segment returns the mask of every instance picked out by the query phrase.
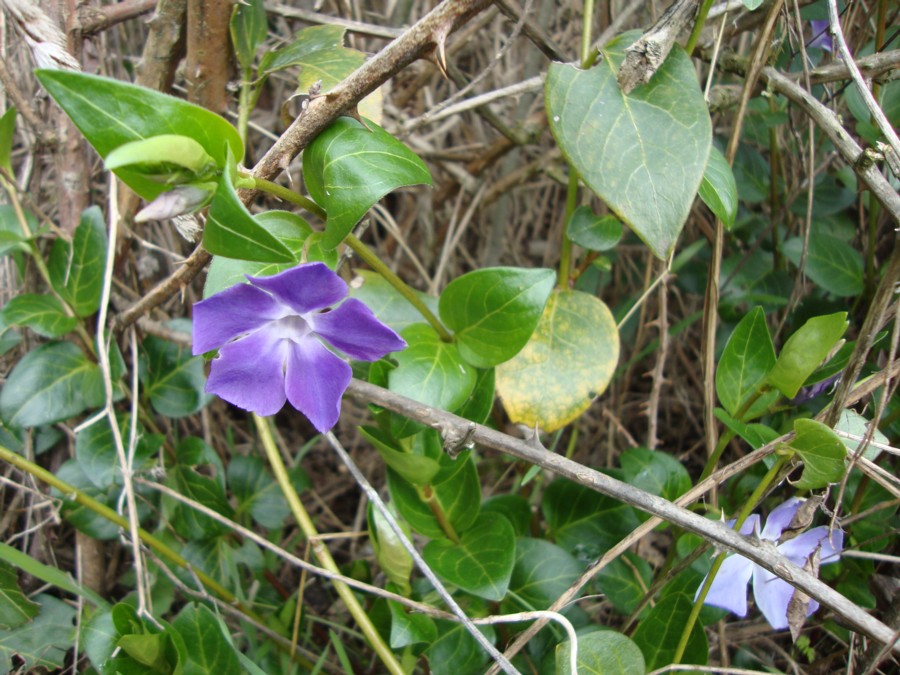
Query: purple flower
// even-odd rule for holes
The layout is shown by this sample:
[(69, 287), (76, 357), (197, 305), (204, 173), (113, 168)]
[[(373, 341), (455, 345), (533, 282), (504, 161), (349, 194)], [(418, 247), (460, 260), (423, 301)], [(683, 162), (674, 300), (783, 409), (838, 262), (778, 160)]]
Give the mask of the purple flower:
[[(795, 589), (789, 584), (764, 568), (737, 554), (732, 554), (725, 559), (709, 590), (705, 603), (728, 610), (741, 617), (747, 614), (747, 585), (752, 576), (754, 598), (759, 609), (774, 629), (788, 628), (787, 609)], [(777, 551), (802, 568), (816, 550), (820, 548), (820, 565), (836, 562), (843, 547), (843, 533), (839, 530), (829, 531), (829, 527), (821, 526), (804, 532), (777, 545)], [(754, 513), (747, 519), (739, 531), (744, 535), (755, 533), (763, 540), (777, 542), (786, 528), (790, 525), (800, 506), (805, 500), (796, 497), (788, 500), (773, 510), (760, 535), (759, 530), (760, 517)], [(817, 601), (810, 599), (807, 616), (815, 612), (819, 605)]]
[(348, 291), (346, 283), (325, 265), (319, 262), (300, 265), (270, 277), (247, 277), (251, 284), (237, 284), (194, 305), (193, 334), (193, 351), (195, 355), (218, 349), (218, 357), (212, 361), (206, 390), (239, 407), (264, 416), (276, 414), (287, 401), (306, 416), (321, 433), (330, 430), (338, 420), (342, 396), (351, 378), (351, 367), (334, 349), (356, 360), (376, 361), (388, 353), (406, 348), (406, 343), (394, 331), (379, 321), (365, 304), (354, 298), (345, 299)]
[(810, 25), (812, 37), (807, 44), (807, 48), (820, 48), (829, 52), (833, 52), (833, 39), (830, 30), (829, 20), (826, 19), (822, 20), (810, 20)]

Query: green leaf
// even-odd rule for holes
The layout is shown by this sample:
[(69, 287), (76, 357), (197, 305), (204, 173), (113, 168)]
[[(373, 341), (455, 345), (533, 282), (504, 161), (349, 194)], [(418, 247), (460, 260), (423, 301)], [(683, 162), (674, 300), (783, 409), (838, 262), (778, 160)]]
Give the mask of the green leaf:
[(815, 490), (840, 481), (844, 474), (847, 449), (841, 439), (827, 426), (814, 420), (799, 418), (794, 421), (795, 438), (790, 442), (790, 447), (800, 455), (804, 463), (803, 473), (794, 486), (797, 490)]
[[(663, 667), (671, 663), (692, 609), (693, 601), (690, 596), (682, 593), (675, 593), (660, 600), (639, 623), (631, 637), (643, 653), (648, 671)], [(706, 665), (708, 658), (708, 644), (702, 625), (694, 624), (681, 662), (701, 665)]]
[(50, 338), (57, 338), (73, 330), (79, 321), (76, 317), (66, 315), (64, 307), (54, 295), (22, 294), (11, 299), (1, 312), (7, 325), (16, 326), (27, 326), (40, 335)]
[[(432, 675), (459, 675), (463, 673), (482, 673), (488, 657), (482, 646), (459, 623), (439, 620), (434, 622), (438, 628), (439, 636), (424, 652)], [(494, 633), (491, 625), (478, 628), (493, 644), (494, 640)]]
[[(91, 589), (81, 585), (72, 578), (70, 574), (56, 567), (42, 563), (27, 554), (4, 543), (0, 543), (0, 562), (7, 563), (20, 569), (27, 574), (46, 583), (51, 584), (62, 590), (85, 599), (101, 609), (107, 606), (106, 601)], [(1, 610), (4, 603), (0, 603)]]
[(16, 628), (32, 620), (40, 612), (40, 605), (28, 599), (20, 589), (15, 568), (4, 560), (0, 559), (0, 629), (7, 630)]
[[(840, 419), (835, 426), (835, 431), (844, 433), (856, 438), (840, 437), (850, 454), (856, 453), (867, 433), (872, 422), (850, 408), (845, 408), (841, 413)], [(875, 445), (890, 446), (890, 442), (887, 436), (876, 427), (871, 438), (872, 444), (868, 445), (862, 454), (867, 459), (874, 462), (883, 450)]]
[[(105, 168), (110, 171), (128, 167), (152, 180), (168, 183), (172, 182), (185, 182), (190, 179), (208, 179), (216, 169), (216, 163), (200, 143), (190, 137), (171, 134), (162, 134), (148, 138), (126, 143), (116, 148), (107, 155), (105, 162)], [(173, 173), (180, 179), (175, 181), (168, 179)]]
[(787, 340), (774, 366), (765, 380), (788, 398), (794, 398), (804, 383), (837, 344), (849, 325), (846, 319), (847, 312), (839, 312), (811, 318)]
[[(112, 150), (126, 143), (164, 134), (186, 136), (197, 141), (214, 160), (217, 167), (226, 167), (226, 146), (234, 157), (244, 157), (243, 144), (235, 129), (223, 118), (198, 106), (162, 93), (107, 78), (65, 70), (37, 70), (36, 75), (43, 85), (104, 160)], [(129, 169), (123, 169), (115, 173), (142, 198), (150, 201), (164, 191), (165, 187)]]
[[(409, 595), (411, 589), (410, 580), (413, 568), (413, 560), (399, 538), (380, 511), (369, 502), (367, 513), (368, 531), (378, 565), (393, 585), (397, 585), (403, 595)], [(404, 531), (409, 536), (408, 526)], [(394, 628), (392, 622), (392, 636), (394, 635)], [(392, 637), (392, 647), (397, 648), (393, 643)]]
[(476, 376), (476, 383), (467, 399), (455, 412), (459, 416), (480, 424), (486, 423), (492, 411), (495, 397), (495, 369), (478, 369)]
[(516, 540), (514, 568), (508, 586), (513, 595), (509, 598), (524, 610), (546, 609), (577, 580), (583, 570), (583, 565), (562, 548), (548, 541), (528, 537)]
[[(579, 635), (578, 640), (577, 666), (579, 675), (628, 675), (647, 672), (643, 655), (635, 643), (626, 636), (611, 630), (602, 630)], [(556, 647), (556, 672), (561, 675), (572, 675), (570, 667), (571, 643), (567, 641)]]
[(458, 542), (443, 539), (430, 541), (423, 550), (423, 558), (442, 580), (484, 599), (498, 601), (506, 595), (515, 559), (515, 534), (511, 524), (502, 515), (494, 513), (482, 513), (472, 526), (461, 533)]
[(634, 447), (626, 450), (619, 456), (625, 482), (657, 496), (673, 501), (691, 488), (691, 478), (682, 463), (669, 454), (638, 447)]
[[(107, 416), (82, 429), (76, 433), (75, 452), (75, 459), (91, 482), (97, 487), (104, 490), (115, 483), (122, 483), (117, 452), (111, 426)], [(133, 469), (139, 471), (154, 461), (165, 438), (158, 434), (147, 435), (139, 432), (139, 439), (135, 448)], [(126, 416), (119, 423), (121, 437), (126, 444), (129, 437), (130, 421)]]
[(204, 605), (192, 603), (184, 607), (172, 623), (172, 629), (178, 632), (189, 647), (186, 653), (186, 660), (182, 665), (182, 675), (207, 675), (213, 673), (217, 675), (239, 675), (242, 671), (234, 648), (226, 638), (224, 633), (225, 629), (220, 619)]
[(107, 236), (103, 215), (98, 206), (91, 206), (83, 212), (71, 244), (60, 238), (55, 241), (51, 253), (48, 267), (51, 281), (55, 289), (79, 317), (88, 317), (98, 310), (103, 284), (107, 246)]
[(597, 558), (640, 524), (634, 509), (611, 498), (565, 479), (559, 479), (552, 482), (545, 492), (541, 506), (550, 534), (559, 546), (581, 559), (590, 560)]
[(210, 253), (230, 258), (263, 262), (282, 262), (295, 263), (299, 260), (284, 243), (274, 236), (255, 218), (249, 212), (235, 192), (233, 171), (234, 161), (230, 148), (228, 154), (228, 168), (224, 171), (209, 209), (207, 222), (204, 228), (203, 245)]
[[(417, 309), (380, 275), (373, 271), (360, 269), (355, 271), (357, 278), (350, 286), (350, 295), (364, 302), (373, 312), (377, 318), (397, 332), (401, 332), (414, 323), (421, 323), (423, 318)], [(414, 291), (419, 298), (434, 314), (438, 314), (438, 299), (424, 293)]]
[(480, 511), (481, 491), (477, 468), (467, 452), (465, 458), (461, 456), (454, 461), (444, 454), (442, 464), (448, 475), (438, 476), (443, 480), (418, 489), (388, 468), (388, 484), (393, 503), (400, 515), (418, 532), (427, 537), (440, 538), (447, 536), (434, 514), (436, 508), (443, 513), (454, 531), (462, 532), (474, 523)]
[(58, 422), (77, 415), (89, 408), (99, 407), (105, 399), (101, 373), (98, 366), (86, 358), (79, 348), (67, 341), (42, 345), (31, 351), (15, 365), (0, 393), (0, 415), (10, 426), (33, 427)]
[(614, 216), (609, 215), (601, 217), (597, 216), (588, 206), (581, 206), (574, 211), (567, 225), (567, 235), (571, 241), (588, 250), (597, 251), (606, 251), (614, 248), (623, 235), (623, 229), (621, 221)]
[(231, 18), (230, 25), (231, 36), (237, 58), (243, 68), (248, 69), (252, 67), (257, 49), (265, 40), (267, 36), (267, 20), (263, 0), (251, 0), (237, 3)]
[[(781, 435), (772, 428), (762, 424), (747, 424), (735, 419), (729, 415), (722, 409), (717, 407), (714, 410), (715, 417), (722, 422), (725, 426), (751, 445), (755, 450), (773, 441)], [(778, 392), (773, 392), (777, 398)]]
[[(26, 237), (15, 209), (10, 205), (0, 203), (0, 257), (16, 251), (29, 252)], [(33, 234), (37, 231), (39, 224), (35, 216), (29, 211), (24, 211), (24, 213), (29, 230)]]
[(81, 633), (81, 638), (84, 650), (95, 670), (102, 672), (101, 667), (112, 655), (115, 650), (118, 637), (113, 620), (111, 610), (105, 610), (94, 613), (83, 625)]
[[(168, 483), (182, 495), (207, 507), (230, 519), (233, 515), (233, 511), (220, 484), (213, 479), (202, 475), (190, 468), (178, 466), (169, 473)], [(171, 523), (179, 534), (187, 539), (196, 540), (222, 534), (230, 530), (226, 526), (197, 511), (190, 506), (179, 502), (176, 506)]]
[(604, 391), (612, 376), (619, 356), (619, 335), (612, 314), (604, 303), (594, 296), (578, 291), (557, 291), (551, 295), (535, 330), (526, 346), (513, 358), (497, 367), (497, 390), (511, 421), (531, 427), (538, 426), (549, 432), (561, 428), (579, 416)]
[(11, 157), (17, 111), (15, 107), (9, 107), (0, 118), (0, 168), (4, 168), (11, 177), (13, 173), (11, 162)]
[[(190, 347), (148, 334), (141, 343), (139, 373), (144, 392), (157, 412), (168, 417), (179, 418), (194, 414), (204, 407), (213, 398), (204, 392), (206, 380), (203, 356), (192, 356)], [(178, 329), (178, 323), (173, 328)]]
[[(52, 493), (55, 497), (63, 499), (62, 513), (67, 521), (80, 531), (97, 540), (111, 540), (120, 536), (119, 526), (81, 504), (60, 493), (54, 489)], [(56, 472), (58, 478), (73, 487), (77, 488), (89, 496), (115, 510), (121, 494), (120, 486), (111, 485), (104, 490), (97, 488), (84, 471), (81, 465), (74, 458), (64, 462)]]
[(328, 215), (323, 242), (324, 248), (335, 249), (372, 206), (385, 195), (400, 187), (421, 184), (431, 185), (432, 181), (429, 171), (421, 159), (404, 145), (372, 122), (367, 122), (369, 129), (349, 117), (340, 117), (313, 140), (303, 153), (303, 174), (311, 197), (325, 209)]
[[(290, 510), (283, 493), (262, 460), (258, 457), (234, 454), (227, 465), (227, 479), (228, 485), (238, 502), (238, 513), (248, 512), (258, 524), (265, 528), (274, 529), (283, 526), (285, 518), (289, 515)], [(298, 466), (289, 470), (291, 481), (298, 493), (308, 488), (309, 480), (302, 468)]]
[(453, 412), (466, 401), (476, 382), (476, 371), (462, 360), (456, 344), (443, 342), (433, 328), (426, 324), (413, 324), (401, 333), (409, 346), (404, 350), (393, 355), (399, 365), (388, 374), (389, 390), (428, 405)]
[(625, 615), (631, 614), (645, 597), (652, 583), (652, 570), (648, 562), (630, 552), (626, 552), (623, 557), (615, 558), (597, 574), (596, 581), (598, 588), (617, 611)]
[(768, 328), (764, 311), (761, 307), (756, 307), (743, 317), (732, 333), (720, 357), (716, 370), (716, 391), (719, 399), (723, 406), (731, 415), (735, 415), (751, 394), (755, 392), (775, 365), (776, 359), (774, 347)]
[(423, 454), (418, 454), (410, 449), (411, 443), (401, 443), (391, 438), (378, 428), (364, 426), (359, 429), (363, 436), (376, 448), (386, 465), (392, 469), (405, 480), (414, 485), (425, 485), (430, 483), (440, 471), (441, 467), (439, 460)]
[(481, 505), (481, 512), (502, 513), (512, 525), (517, 537), (525, 537), (531, 530), (531, 505), (521, 494), (499, 494), (487, 498)]
[(461, 357), (478, 368), (490, 368), (511, 359), (525, 346), (535, 329), (555, 283), (555, 272), (546, 269), (502, 268), (485, 268), (468, 273), (452, 281), (441, 294), (439, 309), (441, 319), (455, 334)]
[(710, 150), (707, 165), (700, 186), (698, 195), (720, 221), (729, 229), (733, 226), (738, 210), (738, 193), (735, 178), (731, 168), (723, 154), (713, 145)]
[[(37, 672), (40, 668), (52, 671), (62, 668), (67, 654), (74, 641), (75, 630), (74, 623), (76, 612), (75, 608), (52, 596), (41, 593), (35, 599), (41, 607), (39, 615), (29, 623), (13, 630), (0, 630), (0, 672)], [(15, 655), (21, 660), (14, 668), (13, 659)]]
[(391, 618), (391, 625), (389, 642), (392, 649), (399, 650), (410, 645), (424, 643), (430, 644), (437, 639), (437, 629), (433, 620), (428, 616), (405, 611), (402, 605), (393, 601), (388, 601)]
[(615, 79), (626, 49), (640, 34), (631, 31), (615, 39), (602, 50), (603, 57), (599, 64), (586, 71), (569, 64), (551, 63), (545, 86), (546, 103), (551, 130), (565, 157), (587, 184), (648, 246), (659, 259), (667, 259), (686, 220), (706, 168), (711, 144), (711, 126), (708, 109), (703, 97), (691, 59), (676, 45), (650, 82), (625, 96)]
[(291, 43), (280, 49), (266, 53), (261, 60), (259, 68), (260, 73), (269, 73), (295, 65), (302, 65), (304, 61), (309, 55), (321, 50), (327, 50), (342, 47), (346, 29), (337, 25), (322, 25), (305, 28), (298, 32), (295, 40)]
[[(826, 292), (839, 297), (857, 296), (863, 293), (864, 277), (864, 262), (861, 253), (843, 240), (823, 232), (817, 232), (810, 235), (806, 265), (804, 269), (806, 275)], [(803, 244), (802, 238), (793, 238), (783, 244), (783, 253), (793, 263), (799, 266)]]

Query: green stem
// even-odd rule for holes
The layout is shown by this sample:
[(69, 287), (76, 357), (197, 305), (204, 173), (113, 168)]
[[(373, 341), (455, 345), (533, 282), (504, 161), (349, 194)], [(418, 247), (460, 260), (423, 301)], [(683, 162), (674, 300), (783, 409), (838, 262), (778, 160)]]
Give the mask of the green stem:
[[(27, 473), (46, 484), (54, 488), (71, 500), (87, 508), (91, 511), (129, 532), (128, 520), (104, 504), (100, 503), (77, 488), (63, 481), (47, 470), (0, 445), (0, 458), (22, 471)], [(261, 623), (263, 619), (244, 607), (233, 594), (216, 581), (200, 570), (191, 566), (189, 562), (166, 544), (141, 528), (137, 532), (140, 539), (162, 557), (179, 567), (192, 573), (209, 589), (225, 601), (236, 606), (246, 615)]]
[[(698, 594), (686, 623), (672, 661), (673, 664), (680, 664), (689, 639), (710, 588), (720, 568), (728, 554), (720, 553), (715, 559), (708, 575)], [(770, 486), (775, 481), (784, 465), (790, 458), (790, 454), (781, 455), (758, 484), (738, 516), (733, 526), (733, 530), (739, 530)]]
[(310, 213), (324, 220), (327, 220), (327, 214), (324, 209), (312, 200), (290, 189), (273, 182), (247, 174), (242, 172), (240, 175), (242, 179), (252, 181), (254, 189), (260, 190), (271, 194), (279, 198), (302, 207)]
[[(294, 517), (322, 567), (335, 574), (341, 574), (338, 567), (327, 548), (321, 540), (313, 522), (292, 485), (286, 468), (278, 451), (268, 420), (254, 414), (253, 418), (267, 457), (280, 488), (288, 503)], [(385, 643), (350, 588), (345, 583), (334, 580), (333, 584), (338, 594), (388, 671), (395, 675), (404, 675), (404, 671), (391, 650)]]
[(591, 47), (593, 15), (594, 5), (594, 0), (585, 0), (584, 7), (580, 57), (582, 64), (582, 68), (589, 68), (592, 56)]
[(695, 47), (705, 23), (708, 14), (714, 0), (703, 0), (687, 43), (685, 49), (688, 55), (691, 55)]
[(250, 80), (252, 73), (251, 68), (245, 68), (242, 77), (239, 95), (238, 121), (237, 128), (239, 135), (244, 146), (246, 149), (247, 143), (247, 135), (250, 113), (252, 108), (253, 90), (253, 86)]
[[(572, 265), (572, 243), (564, 227), (562, 232), (560, 257), (557, 284), (558, 288), (565, 290), (568, 288)], [(579, 177), (575, 168), (570, 165), (569, 170), (569, 179), (567, 187), (567, 193), (564, 223), (569, 223), (576, 208), (578, 196)]]
[[(700, 481), (705, 480), (715, 469), (727, 444), (735, 437), (736, 433), (728, 429), (720, 438), (713, 452), (710, 456), (701, 474)], [(765, 385), (755, 391), (738, 411), (735, 416), (740, 421), (746, 421), (744, 418), (752, 407), (767, 389)]]
[(429, 485), (424, 485), (420, 492), (420, 497), (426, 502), (444, 534), (456, 545), (460, 545), (460, 539), (449, 520), (443, 508), (437, 499), (433, 487)]
[(453, 336), (435, 315), (411, 288), (401, 279), (362, 242), (351, 234), (346, 237), (345, 242), (350, 249), (362, 260), (377, 272), (411, 304), (412, 304), (439, 335), (441, 340), (445, 342), (453, 342)]

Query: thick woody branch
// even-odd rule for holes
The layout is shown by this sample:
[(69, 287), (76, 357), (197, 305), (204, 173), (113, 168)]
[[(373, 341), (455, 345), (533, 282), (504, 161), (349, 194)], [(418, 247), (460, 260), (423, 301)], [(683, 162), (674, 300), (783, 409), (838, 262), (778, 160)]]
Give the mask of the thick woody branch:
[[(441, 410), (430, 407), (371, 384), (354, 379), (347, 390), (350, 395), (367, 403), (373, 403), (440, 431), (445, 439), (470, 439), (481, 446), (499, 451), (535, 465), (660, 518), (664, 521), (699, 535), (714, 545), (736, 552), (784, 579), (803, 592), (830, 608), (854, 629), (881, 643), (892, 644), (895, 638), (890, 628), (871, 616), (808, 572), (794, 564), (776, 550), (744, 537), (720, 522), (709, 520), (700, 515), (578, 463), (524, 441)], [(900, 643), (892, 648), (900, 654)]]

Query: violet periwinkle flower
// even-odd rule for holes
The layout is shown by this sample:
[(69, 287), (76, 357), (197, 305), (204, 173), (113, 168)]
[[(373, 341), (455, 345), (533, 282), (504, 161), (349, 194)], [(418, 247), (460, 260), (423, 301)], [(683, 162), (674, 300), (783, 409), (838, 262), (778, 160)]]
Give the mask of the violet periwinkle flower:
[(810, 20), (810, 25), (812, 36), (811, 40), (807, 44), (807, 48), (820, 48), (829, 52), (833, 52), (833, 38), (830, 32), (830, 27), (828, 19), (822, 20)]
[[(747, 613), (747, 585), (752, 577), (754, 598), (757, 606), (773, 629), (783, 629), (788, 627), (788, 606), (795, 589), (789, 584), (764, 568), (737, 554), (732, 554), (725, 559), (709, 590), (704, 603), (728, 610), (741, 617), (745, 617)], [(802, 568), (818, 548), (821, 565), (837, 562), (843, 546), (843, 533), (839, 530), (829, 531), (828, 526), (820, 526), (809, 530), (776, 545), (777, 551)], [(744, 535), (755, 533), (763, 540), (778, 542), (784, 530), (789, 526), (804, 500), (796, 497), (787, 500), (772, 511), (761, 533), (759, 533), (759, 516), (753, 513), (739, 530)], [(807, 617), (817, 610), (819, 603), (811, 598), (807, 611)]]
[(357, 298), (347, 298), (347, 284), (323, 263), (302, 264), (270, 277), (247, 277), (249, 284), (237, 284), (194, 305), (193, 332), (193, 351), (195, 355), (218, 349), (218, 356), (212, 362), (206, 390), (239, 407), (265, 416), (277, 413), (287, 401), (309, 419), (318, 431), (324, 432), (333, 427), (339, 417), (341, 400), (351, 378), (351, 367), (334, 349), (356, 360), (375, 361), (389, 353), (406, 348), (406, 343), (394, 331), (377, 319), (369, 308)]

